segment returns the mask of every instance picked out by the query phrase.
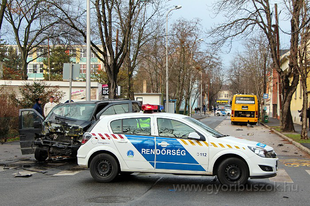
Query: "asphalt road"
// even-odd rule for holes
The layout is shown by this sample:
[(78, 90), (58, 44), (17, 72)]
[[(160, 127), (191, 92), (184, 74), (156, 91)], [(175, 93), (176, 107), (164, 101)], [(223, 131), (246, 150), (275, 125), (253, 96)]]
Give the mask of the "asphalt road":
[[(220, 185), (215, 177), (197, 176), (185, 176), (165, 174), (136, 174), (125, 176), (120, 176), (117, 181), (105, 184), (95, 182), (90, 175), (89, 170), (85, 170), (77, 166), (75, 162), (60, 161), (38, 164), (32, 158), (17, 160), (8, 167), (0, 165), (0, 191), (1, 205), (309, 205), (310, 177), (310, 165), (309, 156), (300, 151), (263, 127), (259, 126), (250, 127), (237, 125), (230, 125), (229, 119), (225, 117), (209, 117), (200, 121), (226, 134), (232, 134), (238, 137), (255, 140), (268, 144), (274, 147), (280, 158), (279, 175), (274, 179), (250, 179), (246, 186), (238, 188), (229, 188)], [(32, 175), (29, 177), (14, 177), (14, 172), (23, 175)]]

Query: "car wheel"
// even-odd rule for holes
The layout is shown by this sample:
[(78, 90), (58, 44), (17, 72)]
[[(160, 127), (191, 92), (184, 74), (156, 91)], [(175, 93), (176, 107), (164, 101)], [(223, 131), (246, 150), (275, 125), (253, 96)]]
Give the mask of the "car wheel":
[(247, 182), (249, 175), (247, 164), (242, 160), (238, 158), (228, 158), (221, 162), (217, 170), (217, 176), (219, 180), (223, 185), (234, 186), (244, 185)]
[(109, 182), (113, 181), (115, 179), (119, 172), (119, 168), (118, 163), (114, 157), (108, 154), (97, 154), (92, 160), (90, 164), (90, 172), (93, 178), (98, 182), (106, 183)]
[(36, 160), (40, 162), (45, 161), (48, 157), (48, 153), (47, 149), (39, 148), (41, 147), (36, 147), (34, 155)]
[(234, 125), (235, 124), (232, 120), (231, 123), (231, 125)]

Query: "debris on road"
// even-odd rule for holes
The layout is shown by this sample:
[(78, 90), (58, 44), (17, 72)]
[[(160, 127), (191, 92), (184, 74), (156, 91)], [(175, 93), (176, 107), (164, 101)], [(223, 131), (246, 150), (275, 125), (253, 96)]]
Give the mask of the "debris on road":
[(27, 172), (16, 172), (18, 173), (13, 173), (14, 177), (30, 177), (33, 175), (31, 173)]

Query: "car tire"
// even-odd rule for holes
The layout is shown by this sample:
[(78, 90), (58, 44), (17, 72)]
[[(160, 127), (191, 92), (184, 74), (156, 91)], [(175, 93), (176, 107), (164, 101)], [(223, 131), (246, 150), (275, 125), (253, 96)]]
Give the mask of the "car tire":
[(234, 125), (235, 124), (232, 120), (231, 123), (231, 125)]
[(48, 151), (45, 149), (38, 147), (36, 147), (34, 155), (36, 160), (40, 162), (41, 162), (45, 161), (48, 157)]
[(90, 167), (90, 172), (93, 178), (98, 182), (105, 183), (113, 181), (115, 179), (119, 172), (119, 167), (118, 163), (114, 157), (108, 154), (98, 154), (91, 160)]
[(249, 177), (248, 167), (246, 163), (242, 160), (239, 158), (232, 157), (224, 160), (220, 163), (217, 169), (217, 177), (221, 184), (229, 186), (237, 186), (244, 185), (247, 181)]

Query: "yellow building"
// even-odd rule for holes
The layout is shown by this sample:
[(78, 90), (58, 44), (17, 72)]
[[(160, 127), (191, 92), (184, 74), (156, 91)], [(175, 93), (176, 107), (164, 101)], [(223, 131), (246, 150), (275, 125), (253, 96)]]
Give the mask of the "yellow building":
[[(292, 118), (294, 123), (301, 124), (300, 118), (298, 110), (301, 110), (303, 105), (303, 92), (301, 83), (299, 82), (295, 92), (292, 97), (291, 104), (291, 112)], [(289, 52), (288, 52), (282, 56), (281, 57), (281, 69), (284, 70), (288, 69), (289, 65)], [(307, 86), (308, 90), (307, 88), (308, 101), (307, 108), (308, 108), (310, 100), (310, 80), (310, 76), (308, 73)]]

